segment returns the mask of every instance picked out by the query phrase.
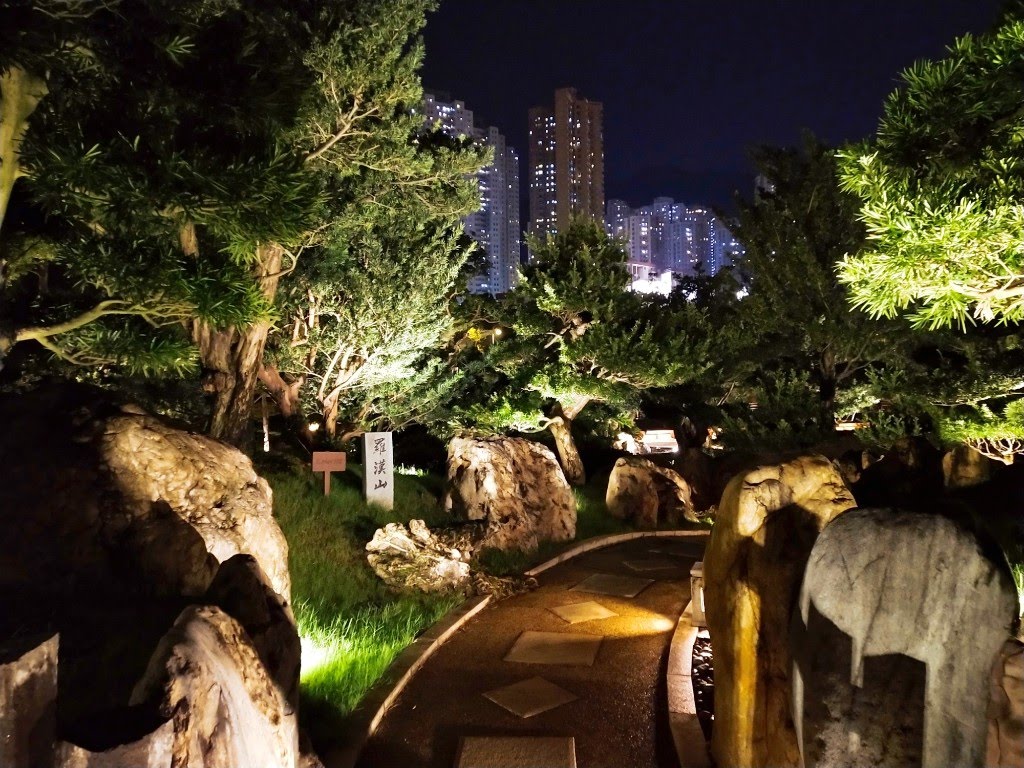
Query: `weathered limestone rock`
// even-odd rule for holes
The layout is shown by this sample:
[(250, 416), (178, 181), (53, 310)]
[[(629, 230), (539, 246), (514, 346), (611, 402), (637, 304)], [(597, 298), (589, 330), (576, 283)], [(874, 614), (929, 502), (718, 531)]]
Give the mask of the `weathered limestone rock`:
[(174, 738), (174, 723), (170, 719), (150, 733), (134, 741), (99, 751), (95, 751), (63, 741), (57, 743), (55, 753), (54, 768), (172, 768), (172, 762)]
[(617, 460), (610, 474), (606, 494), (606, 504), (610, 513), (617, 518), (632, 521), (637, 528), (655, 529), (661, 520), (676, 524), (682, 517), (695, 522), (690, 487), (680, 475), (671, 469), (661, 467), (649, 460), (639, 457), (622, 457)]
[(384, 582), (393, 588), (431, 593), (464, 590), (470, 584), (471, 570), (469, 562), (473, 551), (473, 545), (469, 537), (441, 536), (433, 534), (422, 520), (411, 520), (408, 528), (398, 523), (391, 523), (376, 531), (373, 538), (366, 546), (370, 566)]
[(193, 768), (295, 768), (299, 757), (297, 720), (284, 696), (266, 670), (242, 626), (219, 608), (193, 606), (184, 610), (152, 656), (149, 667), (132, 694), (131, 704), (157, 701), (164, 716), (173, 719), (174, 731), (172, 765)]
[(988, 481), (991, 475), (992, 461), (968, 445), (958, 445), (942, 457), (942, 466), (944, 483), (947, 488), (961, 488), (974, 486)]
[(538, 443), (521, 438), (494, 437), (490, 438), (455, 438), (450, 442), (448, 454), (448, 491), (446, 507), (466, 519), (486, 522), (486, 528), (480, 548), (533, 550), (543, 541), (567, 541), (575, 537), (576, 523), (575, 497), (552, 452)]
[(131, 592), (202, 596), (220, 563), (238, 552), (255, 556), (276, 591), (288, 600), (287, 544), (272, 515), (270, 488), (254, 471), (248, 457), (232, 447), (173, 426), (134, 407), (118, 405), (107, 393), (85, 387), (48, 387), (20, 396), (0, 396), (0, 509), (6, 529), (17, 532), (0, 546), (0, 587), (13, 590), (28, 588), (62, 594)]
[(695, 511), (702, 512), (716, 506), (720, 498), (720, 492), (716, 493), (714, 477), (714, 469), (712, 459), (699, 448), (691, 447), (681, 450), (674, 463), (674, 468), (690, 488), (692, 505)]
[(285, 600), (273, 590), (255, 558), (250, 555), (236, 555), (222, 563), (206, 595), (206, 602), (216, 605), (241, 624), (248, 635), (268, 672), (289, 704), (289, 714), (297, 708), (301, 649), (299, 636), (292, 610)]
[(50, 765), (53, 758), (57, 688), (58, 637), (54, 635), (45, 641), (27, 640), (17, 645), (0, 648), (0, 766), (7, 768), (33, 768)]
[(1002, 768), (1024, 766), (1024, 641), (1012, 639), (1005, 643), (998, 656), (992, 670), (988, 718), (988, 733), (985, 765)]
[[(819, 536), (808, 561), (792, 633), (794, 718), (808, 765), (849, 766), (981, 766), (985, 758), (992, 667), (1016, 619), (1019, 602), (1005, 563), (988, 558), (974, 534), (943, 516), (884, 509), (856, 509), (834, 520)], [(845, 642), (848, 651), (837, 659), (833, 650)]]
[(157, 418), (143, 414), (125, 413), (105, 420), (98, 442), (99, 453), (117, 488), (124, 498), (126, 511), (142, 526), (154, 502), (162, 502), (201, 535), (209, 552), (221, 563), (239, 553), (254, 555), (278, 595), (290, 600), (290, 584), (287, 567), (287, 543), (272, 514), (272, 493), (266, 481), (256, 474), (248, 457), (233, 447), (205, 436), (170, 427)]
[(835, 467), (823, 456), (807, 456), (782, 464), (763, 466), (733, 477), (724, 492), (704, 560), (706, 616), (713, 647), (715, 686), (715, 721), (712, 738), (712, 755), (720, 768), (746, 768), (750, 766), (797, 766), (799, 754), (790, 708), (788, 635), (790, 618), (806, 560), (819, 532), (833, 519), (856, 504)]

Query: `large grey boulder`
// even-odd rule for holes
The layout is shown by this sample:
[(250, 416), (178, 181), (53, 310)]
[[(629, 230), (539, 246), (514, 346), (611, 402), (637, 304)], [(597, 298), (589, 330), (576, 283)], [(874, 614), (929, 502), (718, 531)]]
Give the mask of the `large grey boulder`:
[(272, 514), (271, 489), (255, 472), (249, 459), (235, 448), (111, 400), (108, 394), (83, 387), (54, 387), (19, 396), (0, 396), (0, 520), (10, 534), (0, 547), (0, 588), (97, 593), (137, 592), (198, 597), (204, 593), (221, 562), (240, 552), (255, 556), (277, 594), (290, 599), (286, 541)]
[(886, 509), (856, 509), (839, 516), (819, 535), (808, 561), (793, 627), (793, 705), (798, 734), (807, 765), (878, 766), (982, 766), (985, 760), (991, 671), (1019, 610), (1016, 593), (1005, 563), (990, 558), (974, 534), (946, 517)]
[(469, 587), (471, 574), (470, 561), (474, 549), (470, 538), (451, 535), (434, 535), (422, 520), (411, 520), (408, 527), (398, 523), (390, 523), (375, 532), (374, 537), (366, 546), (370, 566), (385, 583), (398, 590), (430, 593), (460, 591)]
[(682, 519), (696, 521), (689, 484), (673, 469), (662, 467), (647, 459), (632, 456), (618, 458), (610, 474), (606, 494), (606, 506), (613, 516), (633, 523), (636, 528), (655, 529), (661, 521), (675, 525)]
[(49, 766), (53, 758), (56, 720), (58, 636), (48, 638), (26, 639), (0, 648), (0, 765), (4, 768), (33, 768)]
[(735, 476), (724, 491), (704, 559), (706, 617), (714, 652), (715, 720), (712, 735), (712, 755), (721, 768), (747, 768), (751, 766), (797, 766), (799, 753), (790, 707), (790, 682), (789, 623), (806, 560), (821, 529), (856, 503), (833, 464), (823, 456), (807, 456), (779, 464), (768, 464)]
[(297, 718), (285, 696), (265, 669), (254, 646), (240, 624), (219, 608), (208, 606), (193, 606), (184, 610), (155, 651), (145, 674), (132, 692), (131, 705), (157, 702), (163, 716), (174, 722), (173, 765), (196, 768), (295, 768), (299, 758)]
[(576, 510), (575, 497), (553, 453), (538, 443), (521, 438), (495, 437), (476, 438), (462, 437), (453, 439), (449, 445), (448, 459), (446, 508), (465, 520), (485, 522), (485, 531), (478, 546), (485, 548), (532, 550), (544, 541), (568, 541), (576, 536)]

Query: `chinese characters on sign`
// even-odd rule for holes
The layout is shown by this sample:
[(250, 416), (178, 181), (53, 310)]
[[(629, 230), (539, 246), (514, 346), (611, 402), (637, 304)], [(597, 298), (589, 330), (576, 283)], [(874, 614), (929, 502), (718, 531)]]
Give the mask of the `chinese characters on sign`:
[(378, 504), (388, 509), (393, 509), (394, 491), (394, 470), (392, 432), (371, 432), (364, 434), (364, 494), (368, 502)]

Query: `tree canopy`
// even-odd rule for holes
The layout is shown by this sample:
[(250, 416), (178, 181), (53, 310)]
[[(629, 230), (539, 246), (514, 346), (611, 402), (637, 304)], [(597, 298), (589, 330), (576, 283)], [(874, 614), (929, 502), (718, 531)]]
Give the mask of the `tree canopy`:
[(876, 316), (892, 317), (905, 311), (916, 325), (932, 328), (966, 325), (975, 321), (1019, 321), (1024, 319), (1024, 102), (1024, 22), (1017, 12), (992, 34), (960, 37), (943, 60), (918, 62), (902, 74), (902, 86), (889, 96), (875, 140), (840, 151), (842, 185), (862, 200), (861, 216), (868, 230), (869, 246), (863, 253), (851, 253), (842, 264), (842, 280), (850, 286), (852, 303)]
[[(443, 347), (447, 302), (468, 249), (457, 222), (478, 204), (472, 176), (484, 157), (477, 149), (425, 133), (420, 114), (422, 46), (416, 39), (433, 0), (348, 0), (336, 3), (193, 0), (178, 3), (79, 0), (7, 4), (0, 19), (0, 274), (0, 361), (22, 342), (35, 341), (63, 363), (143, 374), (201, 375), (210, 405), (209, 432), (235, 442), (245, 441), (260, 372), (274, 395), (309, 381), (332, 424), (339, 407), (361, 410), (367, 402), (340, 402), (344, 393), (424, 376), (418, 364), (428, 349)], [(264, 345), (272, 328), (281, 328), (270, 367), (264, 365)]]
[(457, 421), (481, 430), (551, 431), (569, 481), (578, 484), (585, 478), (572, 433), (572, 423), (590, 403), (601, 403), (623, 418), (638, 407), (637, 392), (677, 384), (699, 376), (709, 365), (710, 338), (703, 313), (685, 300), (672, 302), (627, 292), (629, 279), (623, 244), (608, 237), (599, 223), (581, 217), (559, 234), (531, 242), (532, 262), (524, 268), (518, 287), (502, 302), (485, 305), (476, 319), (489, 337), (484, 345), (491, 374), (482, 375), (483, 388), (471, 406), (457, 410)]

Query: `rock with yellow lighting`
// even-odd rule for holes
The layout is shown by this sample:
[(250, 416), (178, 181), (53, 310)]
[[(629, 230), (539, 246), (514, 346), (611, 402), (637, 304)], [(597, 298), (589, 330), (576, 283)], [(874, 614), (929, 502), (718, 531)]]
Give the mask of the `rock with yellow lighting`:
[(156, 702), (162, 715), (175, 722), (171, 765), (198, 768), (294, 768), (300, 762), (297, 716), (261, 661), (259, 655), (242, 626), (221, 609), (210, 606), (192, 606), (184, 610), (153, 653), (146, 671), (132, 693), (131, 705)]
[(945, 454), (942, 459), (942, 468), (945, 487), (952, 489), (970, 487), (989, 481), (992, 471), (993, 461), (970, 446), (962, 444), (957, 446)]
[(835, 467), (823, 456), (805, 456), (785, 463), (766, 465), (734, 476), (724, 492), (704, 559), (706, 617), (713, 647), (715, 686), (715, 716), (711, 752), (719, 768), (746, 768), (750, 766), (796, 766), (800, 762), (790, 703), (790, 655), (787, 647), (790, 620), (806, 561), (820, 531), (833, 519), (856, 504)]
[(650, 460), (640, 457), (620, 457), (616, 462), (609, 477), (606, 493), (606, 505), (612, 516), (632, 522), (636, 528), (655, 529), (661, 521), (676, 525), (683, 518), (695, 521), (690, 487), (680, 475), (671, 469), (659, 466)]
[(90, 594), (127, 592), (199, 597), (205, 592), (220, 563), (241, 552), (255, 557), (277, 593), (290, 600), (287, 543), (272, 514), (272, 492), (246, 455), (235, 448), (113, 400), (108, 393), (82, 386), (45, 387), (26, 395), (0, 397), (0, 505), (7, 526), (19, 533), (0, 542), (0, 587), (11, 589), (31, 588), (66, 593), (86, 588)]
[(985, 765), (990, 766), (1024, 766), (1024, 639), (1010, 639), (1005, 642), (994, 664), (990, 681), (990, 698), (988, 712), (988, 728)]
[(58, 637), (54, 635), (48, 638), (19, 638), (0, 646), (0, 766), (15, 768), (33, 768), (52, 764), (56, 724), (55, 720), (57, 691)]
[(576, 504), (574, 495), (553, 453), (541, 444), (521, 438), (495, 437), (456, 437), (449, 445), (448, 455), (446, 507), (457, 516), (470, 521), (483, 521), (486, 529), (478, 546), (484, 548), (533, 550), (543, 541), (561, 542), (574, 539), (576, 530)]
[(298, 704), (301, 647), (295, 620), (290, 606), (272, 587), (255, 558), (250, 555), (235, 555), (220, 566), (205, 598), (205, 602), (219, 607), (242, 625), (271, 677), (282, 692), (293, 711)]

